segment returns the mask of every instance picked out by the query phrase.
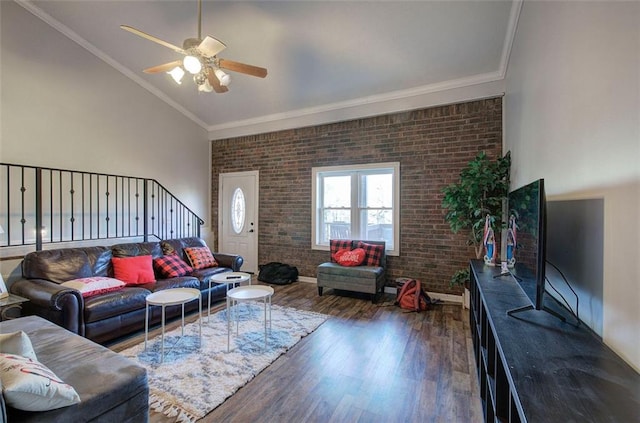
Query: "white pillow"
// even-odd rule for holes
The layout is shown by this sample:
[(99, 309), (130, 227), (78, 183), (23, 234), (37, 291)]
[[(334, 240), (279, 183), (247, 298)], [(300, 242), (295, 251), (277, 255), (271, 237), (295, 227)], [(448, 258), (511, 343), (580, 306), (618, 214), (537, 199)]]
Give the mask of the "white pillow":
[(3, 393), (6, 404), (17, 409), (29, 411), (47, 411), (72, 405), (80, 402), (80, 398), (75, 389), (61, 380), (49, 369), (40, 362), (17, 355), (0, 353), (0, 377), (2, 381)]
[(97, 277), (92, 277), (82, 278), (64, 282), (60, 285), (80, 291), (83, 297), (87, 297), (121, 289), (126, 285), (123, 281), (114, 278), (95, 276)]
[(31, 342), (27, 334), (22, 331), (4, 334), (0, 334), (0, 353), (5, 353), (23, 356), (37, 361), (37, 358)]

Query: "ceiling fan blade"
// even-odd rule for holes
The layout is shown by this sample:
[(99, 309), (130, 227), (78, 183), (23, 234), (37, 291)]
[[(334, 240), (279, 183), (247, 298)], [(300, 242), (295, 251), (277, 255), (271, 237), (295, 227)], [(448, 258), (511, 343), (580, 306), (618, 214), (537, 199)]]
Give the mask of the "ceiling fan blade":
[(210, 66), (208, 69), (207, 67), (207, 75), (209, 83), (212, 86), (213, 90), (217, 93), (224, 93), (228, 91), (228, 87), (220, 85), (220, 83), (217, 77), (215, 76), (214, 71)]
[(154, 42), (163, 46), (171, 49), (179, 53), (186, 54), (183, 49), (144, 32), (134, 28), (127, 25), (120, 25), (120, 28), (127, 31), (146, 39)]
[(148, 68), (143, 70), (144, 73), (152, 74), (155, 73), (166, 72), (171, 70), (178, 66), (182, 65), (182, 60), (178, 60), (167, 63)]
[(225, 44), (219, 40), (208, 35), (198, 46), (197, 48), (200, 53), (207, 57), (212, 57), (216, 55), (222, 51), (226, 48)]
[(219, 67), (224, 69), (262, 78), (266, 77), (267, 73), (267, 69), (238, 62), (233, 61), (225, 59), (219, 59)]

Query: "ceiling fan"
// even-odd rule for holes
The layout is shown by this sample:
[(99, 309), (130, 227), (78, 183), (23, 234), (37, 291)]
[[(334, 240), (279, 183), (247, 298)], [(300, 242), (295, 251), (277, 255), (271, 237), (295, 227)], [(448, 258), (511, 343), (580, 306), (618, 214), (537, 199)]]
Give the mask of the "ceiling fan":
[(213, 37), (207, 36), (203, 39), (201, 35), (202, 17), (202, 0), (198, 0), (198, 19), (197, 38), (188, 38), (184, 40), (181, 48), (130, 26), (120, 24), (120, 28), (185, 55), (184, 59), (170, 62), (145, 69), (142, 71), (150, 74), (164, 72), (168, 72), (179, 85), (186, 71), (194, 75), (193, 79), (197, 86), (199, 91), (222, 93), (227, 92), (231, 77), (222, 69), (263, 78), (267, 76), (267, 69), (226, 59), (218, 58), (217, 55), (227, 47), (224, 43)]

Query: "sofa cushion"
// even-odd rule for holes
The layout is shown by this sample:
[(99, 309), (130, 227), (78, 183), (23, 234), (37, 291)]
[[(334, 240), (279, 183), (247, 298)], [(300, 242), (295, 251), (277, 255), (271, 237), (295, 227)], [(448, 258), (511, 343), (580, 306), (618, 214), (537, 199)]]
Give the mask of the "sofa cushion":
[(381, 266), (381, 262), (385, 252), (385, 246), (377, 244), (371, 244), (360, 241), (355, 242), (355, 248), (361, 248), (365, 251), (366, 255), (363, 264), (367, 266)]
[(186, 247), (184, 251), (193, 269), (201, 269), (213, 267), (219, 266), (214, 257), (212, 253), (208, 247)]
[(330, 250), (331, 262), (337, 263), (337, 261), (334, 257), (335, 253), (342, 249), (346, 249), (351, 250), (352, 246), (352, 241), (350, 240), (337, 239), (333, 239), (331, 240), (330, 241)]
[(127, 285), (123, 281), (113, 278), (98, 276), (93, 277), (76, 279), (62, 283), (61, 285), (69, 288), (78, 290), (84, 298), (105, 293), (121, 289)]
[(166, 240), (161, 241), (160, 244), (164, 255), (176, 254), (184, 260), (188, 262), (188, 258), (184, 252), (184, 248), (193, 247), (207, 247), (206, 243), (201, 238), (195, 237), (188, 237), (186, 238), (182, 238)]
[(70, 248), (39, 251), (32, 252), (26, 255), (22, 264), (22, 269), (23, 277), (29, 279), (42, 279), (51, 281), (59, 284), (63, 282), (79, 278), (90, 277), (105, 271), (105, 260), (109, 261), (111, 256), (110, 248), (106, 247), (87, 247), (85, 248)]
[[(230, 272), (231, 269), (224, 267), (209, 267), (211, 268), (199, 269), (195, 270), (190, 274), (201, 281), (201, 285), (200, 289), (202, 290), (208, 288), (208, 283), (210, 278), (214, 275), (221, 273)], [(214, 281), (211, 286), (217, 285)]]
[(128, 285), (137, 285), (151, 282), (155, 282), (155, 276), (152, 265), (152, 255), (143, 255), (145, 256), (125, 257), (113, 257), (112, 260), (114, 276), (115, 278), (123, 281)]
[(69, 406), (80, 402), (80, 397), (73, 387), (63, 381), (45, 365), (35, 360), (19, 355), (0, 353), (0, 376), (2, 380), (4, 397), (7, 405), (21, 410), (32, 411), (46, 411)]
[(144, 309), (146, 296), (150, 294), (150, 290), (142, 288), (143, 284), (133, 287), (126, 287), (122, 290), (111, 292), (96, 296), (86, 298), (84, 304), (84, 318), (85, 324), (91, 323), (106, 319), (115, 316), (119, 316), (132, 311)]
[(166, 255), (159, 257), (153, 259), (153, 266), (156, 271), (163, 278), (170, 278), (188, 275), (194, 270), (189, 265), (176, 254), (169, 255)]
[(180, 288), (189, 288), (200, 289), (200, 281), (196, 278), (192, 276), (185, 276), (176, 278), (160, 279), (155, 284), (142, 285), (139, 286), (146, 288), (151, 292), (155, 292), (167, 289)]
[(24, 331), (17, 331), (10, 333), (0, 333), (0, 353), (13, 354), (29, 358), (33, 360), (37, 360), (31, 341)]
[(367, 266), (345, 267), (340, 265), (337, 263), (331, 263), (327, 262), (319, 265), (316, 271), (320, 274), (329, 275), (333, 277), (350, 277), (375, 279), (379, 277), (384, 271), (383, 267)]
[(111, 246), (111, 250), (114, 257), (131, 257), (147, 255), (151, 255), (153, 258), (163, 256), (162, 249), (159, 242), (139, 242), (137, 243), (130, 243), (118, 244)]

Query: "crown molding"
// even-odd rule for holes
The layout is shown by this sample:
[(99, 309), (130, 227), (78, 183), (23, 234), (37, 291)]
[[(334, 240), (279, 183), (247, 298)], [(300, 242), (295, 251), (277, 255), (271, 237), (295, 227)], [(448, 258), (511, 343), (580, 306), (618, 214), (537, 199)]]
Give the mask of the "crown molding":
[(379, 115), (436, 106), (446, 104), (451, 104), (500, 96), (504, 95), (504, 81), (498, 72), (484, 74), (425, 86), (414, 89), (397, 91), (380, 95), (363, 98), (271, 115), (213, 126), (209, 128), (209, 139), (213, 140), (297, 128)]
[(519, 18), (524, 0), (513, 0), (510, 16), (505, 37), (499, 70), (499, 73), (503, 79), (506, 77), (510, 55), (517, 28)]

